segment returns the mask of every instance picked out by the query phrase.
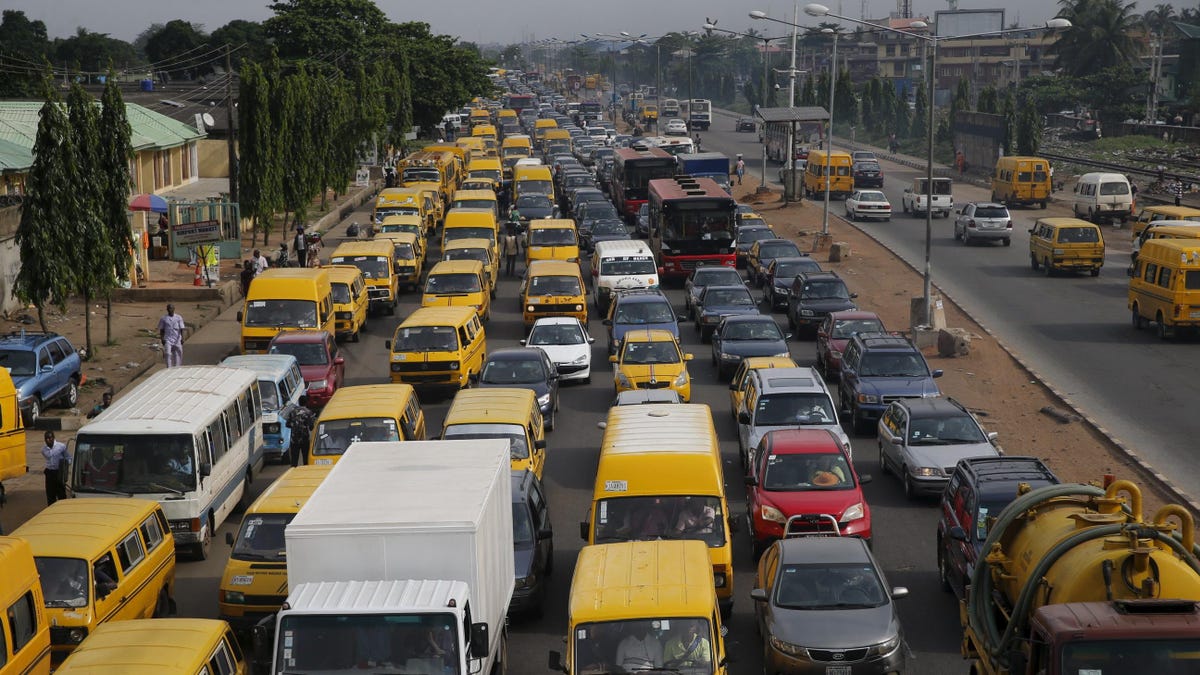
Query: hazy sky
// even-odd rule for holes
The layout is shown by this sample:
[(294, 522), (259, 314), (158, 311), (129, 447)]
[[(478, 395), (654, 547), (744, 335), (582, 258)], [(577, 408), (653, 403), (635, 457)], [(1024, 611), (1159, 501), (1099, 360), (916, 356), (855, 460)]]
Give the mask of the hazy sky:
[[(770, 36), (784, 33), (788, 27), (768, 21), (752, 21), (747, 13), (756, 8), (781, 18), (791, 18), (793, 2), (777, 0), (660, 0), (652, 5), (661, 10), (650, 14), (645, 13), (648, 2), (631, 0), (606, 0), (600, 3), (569, 0), (375, 0), (392, 21), (423, 21), (431, 24), (434, 33), (452, 35), (468, 41), (508, 43), (547, 37), (575, 38), (582, 32), (649, 34), (653, 36), (672, 31), (699, 30), (707, 17), (718, 19), (718, 26), (741, 32), (753, 26)], [(262, 21), (272, 15), (265, 0), (0, 0), (0, 9), (22, 9), (30, 19), (45, 21), (50, 38), (70, 36), (79, 27), (131, 41), (150, 24), (182, 19), (201, 24), (210, 32), (234, 19)], [(1024, 25), (1041, 23), (1055, 14), (1059, 5), (1051, 0), (960, 0), (959, 9), (1006, 8), (1005, 24), (1017, 21)], [(876, 18), (896, 11), (896, 0), (825, 0), (836, 13), (857, 18), (864, 13)], [(946, 1), (912, 0), (914, 15), (948, 9)], [(818, 20), (805, 16), (801, 0), (800, 25), (814, 25)]]

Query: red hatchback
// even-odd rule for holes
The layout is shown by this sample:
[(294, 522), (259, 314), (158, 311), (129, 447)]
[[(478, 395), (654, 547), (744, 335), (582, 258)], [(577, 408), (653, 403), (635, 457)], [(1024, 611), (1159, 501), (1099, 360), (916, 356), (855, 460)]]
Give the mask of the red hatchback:
[(296, 358), (306, 385), (309, 408), (318, 409), (326, 404), (343, 382), (344, 378), (344, 358), (339, 355), (337, 342), (328, 331), (305, 330), (294, 330), (279, 333), (271, 342), (267, 350), (268, 354), (288, 354)]
[(748, 487), (748, 517), (755, 558), (775, 540), (790, 536), (824, 533), (862, 538), (870, 545), (871, 533), (870, 511), (860, 485), (871, 480), (869, 475), (858, 477), (842, 445), (832, 432), (822, 429), (789, 429), (768, 432), (761, 440), (754, 455), (756, 461), (745, 481)]
[(817, 362), (816, 367), (825, 377), (827, 381), (837, 382), (842, 354), (853, 334), (861, 332), (886, 332), (882, 322), (875, 312), (852, 310), (846, 310), (829, 313), (818, 327), (816, 340)]

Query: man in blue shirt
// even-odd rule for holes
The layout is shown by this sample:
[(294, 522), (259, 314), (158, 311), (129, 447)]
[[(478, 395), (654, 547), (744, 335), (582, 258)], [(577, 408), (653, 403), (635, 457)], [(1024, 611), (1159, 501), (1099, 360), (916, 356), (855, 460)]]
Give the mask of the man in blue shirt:
[(66, 444), (56, 441), (52, 431), (46, 431), (44, 436), (45, 442), (42, 452), (46, 462), (44, 471), (45, 477), (45, 487), (48, 506), (58, 500), (67, 498), (65, 484), (70, 466), (71, 460)]

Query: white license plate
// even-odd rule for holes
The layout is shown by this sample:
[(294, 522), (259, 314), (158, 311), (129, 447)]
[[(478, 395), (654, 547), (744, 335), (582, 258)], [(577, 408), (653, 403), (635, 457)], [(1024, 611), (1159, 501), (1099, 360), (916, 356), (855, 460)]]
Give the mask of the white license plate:
[(827, 666), (825, 671), (826, 675), (852, 675), (852, 666), (838, 665), (836, 666)]

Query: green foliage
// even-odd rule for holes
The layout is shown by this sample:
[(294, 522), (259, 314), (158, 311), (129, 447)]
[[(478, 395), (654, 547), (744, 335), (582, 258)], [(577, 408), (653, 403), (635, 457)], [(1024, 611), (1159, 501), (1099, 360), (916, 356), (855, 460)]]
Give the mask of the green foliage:
[(317, 157), (313, 155), (313, 131), (316, 114), (312, 88), (306, 68), (301, 63), (295, 71), (282, 80), (278, 100), (282, 103), (274, 112), (281, 143), (282, 192), (284, 210), (292, 213), (296, 223), (302, 222), (307, 214), (308, 206), (318, 189)]
[(1125, 4), (1122, 0), (1058, 0), (1062, 8), (1057, 16), (1070, 20), (1073, 26), (1062, 33), (1049, 49), (1049, 53), (1055, 57), (1055, 66), (1062, 69), (1065, 74), (1078, 77), (1093, 74), (1112, 67), (1133, 64), (1139, 57), (1143, 45), (1133, 35), (1139, 19), (1132, 13), (1136, 3)]
[(857, 126), (859, 122), (859, 114), (858, 103), (854, 95), (853, 84), (848, 71), (843, 70), (839, 72), (834, 94), (835, 107), (834, 120), (836, 124), (847, 126)]
[(1005, 155), (1013, 155), (1016, 144), (1015, 138), (1016, 112), (1016, 106), (1015, 97), (1012, 90), (1005, 90), (1002, 100), (1001, 113), (1004, 117), (1004, 132), (1001, 142), (1002, 148)]
[(970, 83), (968, 79), (964, 77), (959, 79), (953, 98), (952, 97), (947, 123), (948, 137), (952, 138), (954, 132), (957, 131), (958, 119), (958, 113), (970, 111)]
[(398, 59), (399, 65), (393, 69), (394, 75), (394, 81), (389, 89), (392, 99), (388, 106), (391, 113), (389, 144), (396, 148), (403, 149), (407, 143), (405, 135), (414, 124), (413, 107), (413, 99), (408, 59), (400, 55)]
[(68, 115), (78, 171), (76, 185), (67, 187), (77, 191), (80, 209), (76, 216), (75, 233), (78, 238), (68, 252), (73, 271), (74, 291), (82, 295), (84, 299), (85, 341), (87, 353), (92, 354), (94, 349), (91, 332), (91, 299), (109, 292), (116, 284), (113, 267), (112, 242), (108, 237), (101, 214), (104, 179), (102, 172), (99, 130), (99, 112), (94, 98), (77, 83), (72, 86), (67, 99)]
[(1035, 106), (1027, 101), (1018, 107), (1015, 123), (1015, 129), (1016, 151), (1018, 155), (1036, 155), (1040, 146), (1042, 133), (1041, 117)]
[(763, 105), (760, 94), (761, 94), (760, 90), (756, 88), (753, 81), (747, 80), (743, 86), (743, 94), (747, 102), (752, 106), (759, 105)]
[(324, 192), (327, 187), (339, 192), (347, 185), (352, 165), (348, 167), (343, 164), (343, 159), (338, 151), (347, 112), (347, 95), (339, 74), (331, 73), (314, 78), (313, 94), (316, 104), (314, 112), (313, 141), (313, 153), (317, 160), (317, 174), (316, 181), (324, 199)]
[[(0, 54), (21, 59), (32, 64), (41, 63), (51, 51), (45, 24), (41, 20), (30, 21), (23, 11), (15, 10), (4, 10), (0, 22)], [(41, 90), (41, 76), (33, 65), (27, 70), (23, 71), (10, 65), (0, 75), (0, 97), (33, 97)]]
[(921, 139), (927, 138), (929, 128), (928, 127), (929, 103), (926, 90), (925, 81), (921, 80), (917, 86), (915, 94), (915, 106), (911, 120), (910, 133), (903, 136), (910, 138)]
[(242, 216), (252, 220), (256, 229), (263, 230), (265, 242), (271, 226), (271, 219), (282, 199), (275, 125), (271, 113), (272, 85), (267, 79), (263, 69), (258, 63), (245, 62), (240, 73), (238, 99), (239, 169), (238, 173), (240, 209)]
[(413, 97), (413, 123), (429, 130), (438, 125), (445, 111), (461, 107), (474, 97), (488, 94), (493, 87), (487, 77), (487, 65), (477, 53), (457, 46), (455, 38), (444, 35), (433, 35), (427, 23), (412, 22), (401, 24), (391, 24), (387, 27), (390, 43), (403, 48), (403, 52), (410, 60), (410, 74)]
[(977, 102), (977, 111), (982, 113), (999, 114), (999, 95), (996, 87), (988, 86), (981, 90)]
[(910, 134), (910, 126), (912, 120), (906, 99), (906, 95), (899, 95), (894, 92), (891, 87), (887, 87), (888, 91), (892, 92), (889, 96), (892, 115), (892, 125), (888, 133), (895, 133), (898, 138), (907, 138)]
[(18, 299), (37, 308), (42, 329), (46, 329), (41, 311), (50, 302), (64, 309), (68, 298), (75, 286), (75, 272), (70, 249), (79, 245), (77, 217), (82, 207), (79, 192), (69, 188), (78, 184), (79, 176), (71, 129), (66, 112), (48, 75), (44, 85), (45, 102), (40, 112), (38, 129), (34, 147), (34, 161), (26, 179), (27, 192), (15, 238), (20, 251), (21, 264), (14, 282), (13, 292)]
[(132, 45), (124, 41), (110, 37), (106, 34), (90, 32), (81, 26), (73, 37), (55, 40), (53, 48), (53, 63), (75, 64), (83, 72), (105, 72), (112, 63), (118, 70), (130, 68), (139, 61)]
[(238, 49), (231, 54), (232, 68), (240, 71), (244, 60), (249, 60), (262, 62), (270, 58), (270, 45), (264, 28), (261, 23), (236, 19), (213, 31), (209, 39), (210, 46), (229, 46)]
[(373, 0), (285, 0), (268, 5), (276, 14), (262, 23), (268, 38), (272, 38), (283, 59), (301, 59), (318, 57), (323, 54), (332, 57), (349, 55), (364, 58), (376, 50), (384, 36), (384, 28), (388, 24), (386, 16)]
[[(828, 80), (826, 74), (822, 74), (816, 82), (811, 75), (806, 77), (802, 90), (798, 92), (800, 99), (800, 104), (812, 106), (819, 105), (817, 92), (818, 86), (821, 91), (828, 91)], [(817, 84), (819, 82), (824, 84)]]
[(145, 54), (152, 63), (160, 64), (158, 69), (177, 79), (193, 79), (213, 71), (211, 64), (205, 63), (212, 55), (197, 60), (197, 56), (209, 51), (201, 48), (208, 43), (208, 36), (203, 33), (200, 26), (179, 19), (168, 22), (162, 29), (148, 37), (145, 44)]
[(133, 258), (134, 241), (128, 215), (128, 199), (132, 183), (129, 167), (134, 154), (131, 141), (132, 131), (126, 115), (126, 107), (115, 75), (111, 70), (103, 92), (100, 127), (103, 131), (100, 137), (100, 171), (105, 181), (101, 188), (100, 205), (101, 217), (111, 243), (114, 269), (118, 281), (128, 280)]

